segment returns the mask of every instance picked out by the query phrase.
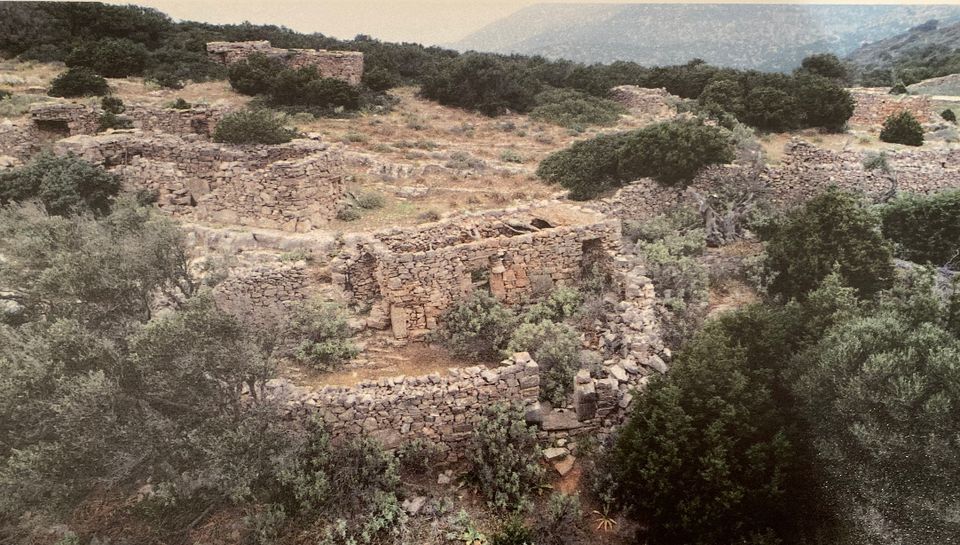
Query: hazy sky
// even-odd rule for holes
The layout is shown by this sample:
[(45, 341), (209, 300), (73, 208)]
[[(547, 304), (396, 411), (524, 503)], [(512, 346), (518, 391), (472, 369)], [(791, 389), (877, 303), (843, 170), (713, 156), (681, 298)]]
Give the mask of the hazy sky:
[[(319, 32), (340, 38), (351, 38), (358, 34), (366, 34), (388, 41), (413, 41), (429, 44), (441, 44), (456, 41), (492, 22), (526, 6), (544, 2), (536, 0), (107, 0), (111, 3), (125, 4), (132, 3), (156, 8), (175, 18), (215, 23), (239, 23), (245, 21), (283, 25), (301, 32)], [(954, 4), (960, 0), (942, 0), (938, 2), (875, 0), (857, 2), (851, 1), (810, 0), (779, 3), (859, 3), (882, 4), (925, 3)], [(640, 3), (635, 0), (552, 0), (565, 3), (615, 3), (619, 4)], [(706, 0), (700, 3), (730, 3), (723, 0)], [(747, 0), (739, 0), (733, 3), (772, 3)]]

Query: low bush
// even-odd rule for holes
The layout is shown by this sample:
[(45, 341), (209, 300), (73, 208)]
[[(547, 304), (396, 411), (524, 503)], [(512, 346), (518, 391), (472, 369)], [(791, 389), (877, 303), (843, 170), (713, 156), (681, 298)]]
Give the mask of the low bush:
[(87, 67), (76, 67), (69, 69), (54, 79), (48, 92), (50, 96), (69, 98), (87, 96), (100, 96), (109, 94), (110, 90), (106, 80)]
[(67, 57), (65, 61), (68, 67), (86, 67), (103, 76), (117, 78), (142, 75), (147, 64), (149, 52), (144, 45), (124, 38), (104, 38), (97, 41), (81, 42)]
[(351, 334), (344, 311), (334, 304), (315, 301), (311, 301), (301, 305), (294, 310), (290, 319), (288, 337), (298, 344), (293, 356), (299, 362), (321, 370), (328, 370), (334, 368), (358, 355), (358, 350), (350, 340)]
[(567, 287), (559, 287), (554, 290), (543, 300), (531, 306), (522, 316), (522, 321), (526, 323), (536, 323), (544, 320), (560, 323), (573, 317), (580, 311), (585, 299), (578, 289)]
[(775, 275), (769, 287), (770, 293), (784, 297), (802, 299), (835, 269), (846, 284), (858, 290), (862, 296), (869, 297), (890, 285), (893, 275), (891, 249), (881, 233), (879, 220), (857, 195), (830, 188), (776, 222), (767, 233), (761, 233), (766, 239), (766, 266)]
[(522, 155), (514, 149), (504, 149), (500, 154), (500, 160), (504, 162), (511, 163), (517, 163), (519, 164), (524, 162), (524, 159)]
[(903, 111), (898, 114), (890, 115), (884, 122), (880, 135), (880, 139), (885, 142), (892, 143), (896, 143), (913, 146), (922, 146), (924, 139), (924, 131), (918, 120), (909, 111)]
[(0, 172), (0, 203), (21, 202), (36, 200), (42, 204), (47, 213), (55, 215), (65, 216), (88, 212), (99, 214), (107, 214), (114, 199), (120, 191), (121, 185), (119, 177), (72, 155), (60, 157), (43, 152), (27, 165), (20, 168)]
[(672, 121), (648, 126), (639, 130), (611, 135), (603, 135), (575, 143), (569, 148), (553, 153), (541, 162), (537, 171), (538, 176), (549, 183), (558, 184), (570, 190), (570, 197), (576, 200), (587, 200), (624, 183), (645, 177), (651, 177), (668, 186), (687, 183), (706, 165), (729, 162), (734, 159), (734, 150), (729, 131), (697, 121)]
[(336, 218), (341, 221), (350, 222), (358, 220), (362, 217), (362, 213), (359, 207), (348, 204), (343, 206), (337, 211)]
[(952, 109), (946, 109), (941, 112), (941, 118), (948, 122), (955, 123), (958, 121), (956, 115)]
[(248, 110), (226, 114), (217, 125), (213, 134), (213, 141), (236, 144), (265, 144), (272, 145), (285, 143), (290, 141), (297, 136), (296, 131), (285, 126), (284, 118), (267, 110)]
[(550, 497), (545, 516), (539, 519), (536, 527), (537, 545), (571, 545), (580, 543), (581, 532), (580, 525), (582, 515), (580, 501), (578, 496), (572, 496), (561, 493), (555, 493)]
[(382, 208), (386, 203), (386, 199), (383, 193), (376, 191), (365, 191), (356, 196), (357, 205), (364, 209), (370, 210)]
[(260, 54), (255, 54), (242, 61), (232, 64), (229, 69), (229, 80), (233, 88), (244, 95), (261, 96), (265, 105), (281, 109), (289, 113), (304, 112), (325, 115), (338, 109), (347, 110), (357, 110), (360, 105), (361, 95), (358, 89), (339, 79), (322, 77), (316, 68), (306, 67), (295, 69), (287, 68), (280, 60)]
[(422, 96), (445, 105), (475, 110), (489, 116), (501, 115), (510, 111), (524, 114), (536, 105), (535, 96), (542, 90), (543, 84), (521, 63), (496, 55), (470, 52), (442, 61), (432, 72), (423, 78), (420, 92)]
[(388, 90), (398, 86), (402, 83), (398, 75), (390, 71), (380, 67), (376, 67), (365, 70), (362, 76), (362, 83), (371, 90), (380, 92)]
[(532, 545), (536, 543), (534, 532), (529, 529), (524, 523), (522, 518), (518, 516), (512, 516), (507, 521), (492, 538), (491, 545)]
[(537, 441), (536, 430), (526, 424), (521, 407), (499, 404), (490, 407), (485, 411), (484, 418), (479, 420), (470, 439), (469, 446), (465, 451), (471, 467), (468, 477), (486, 499), (491, 508), (502, 511), (521, 511), (529, 505), (528, 495), (544, 481), (544, 470), (540, 463), (541, 454)]
[(535, 98), (536, 106), (529, 113), (530, 118), (541, 121), (569, 128), (579, 128), (596, 125), (601, 126), (613, 125), (626, 110), (619, 104), (611, 100), (600, 98), (572, 89), (555, 89), (540, 93)]
[(531, 356), (540, 366), (540, 399), (550, 402), (556, 406), (564, 406), (573, 388), (573, 379), (579, 368), (580, 350), (581, 346), (579, 335), (569, 326), (544, 320), (534, 323), (523, 323), (514, 331), (506, 350), (507, 355), (517, 352), (529, 352)]
[(436, 337), (454, 355), (474, 360), (491, 361), (498, 361), (502, 351), (508, 344), (517, 321), (516, 317), (510, 309), (504, 306), (491, 295), (481, 290), (477, 290), (463, 301), (447, 310), (440, 319), (441, 325)]
[(960, 268), (960, 190), (953, 190), (930, 195), (910, 195), (902, 196), (888, 203), (881, 208), (882, 233), (895, 243), (898, 255), (907, 260), (919, 263), (928, 263), (939, 266), (950, 265), (954, 268)]
[(98, 133), (109, 129), (128, 129), (133, 127), (131, 120), (120, 116), (126, 109), (122, 100), (116, 97), (108, 96), (101, 99), (101, 107), (104, 111), (100, 116), (98, 122)]
[(396, 457), (386, 451), (374, 440), (361, 435), (333, 445), (320, 420), (309, 422), (306, 443), (279, 462), (276, 479), (287, 512), (308, 520), (322, 520), (325, 530), (318, 543), (346, 543), (369, 544), (393, 542), (408, 519), (399, 502), (400, 473)]
[(169, 107), (175, 109), (181, 110), (185, 110), (192, 109), (193, 105), (181, 97), (179, 97), (171, 103)]

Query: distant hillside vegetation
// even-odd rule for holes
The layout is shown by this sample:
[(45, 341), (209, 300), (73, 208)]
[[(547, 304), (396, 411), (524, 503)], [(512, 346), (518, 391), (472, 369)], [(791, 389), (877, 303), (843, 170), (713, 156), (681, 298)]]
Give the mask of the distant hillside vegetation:
[(908, 30), (904, 33), (860, 47), (847, 57), (848, 61), (859, 68), (862, 74), (862, 81), (869, 85), (891, 85), (900, 80), (907, 85), (926, 79), (960, 73), (960, 23), (946, 24), (937, 20), (932, 20)]
[(714, 65), (777, 71), (791, 71), (808, 54), (826, 52), (845, 55), (864, 43), (889, 37), (931, 19), (960, 23), (960, 6), (771, 5), (665, 4), (604, 5), (600, 4), (537, 4), (496, 22), (450, 46), (456, 49), (537, 55), (589, 63), (621, 60), (634, 61), (646, 66), (682, 63), (692, 58), (701, 58)]

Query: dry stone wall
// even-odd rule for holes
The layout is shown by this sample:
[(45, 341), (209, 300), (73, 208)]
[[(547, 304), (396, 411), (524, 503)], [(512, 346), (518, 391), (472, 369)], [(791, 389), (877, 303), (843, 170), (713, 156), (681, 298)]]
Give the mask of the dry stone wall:
[[(863, 193), (870, 198), (877, 198), (887, 193), (892, 187), (891, 177), (879, 170), (869, 170), (863, 165), (870, 153), (856, 150), (832, 151), (795, 138), (785, 146), (784, 154), (779, 165), (766, 167), (758, 173), (758, 188), (775, 206), (788, 207), (804, 201), (818, 194), (830, 186)], [(899, 149), (886, 151), (885, 156), (896, 180), (898, 192), (927, 194), (960, 187), (960, 149)], [(596, 201), (588, 205), (593, 209), (627, 220), (640, 220), (654, 217), (677, 205), (690, 202), (683, 188), (668, 187), (649, 179), (641, 179), (622, 188), (613, 197)], [(732, 185), (744, 172), (741, 166), (718, 166), (705, 169), (689, 186), (703, 195)]]
[(935, 120), (932, 108), (930, 97), (925, 95), (890, 95), (887, 89), (867, 88), (850, 89), (850, 91), (855, 103), (854, 113), (848, 122), (852, 125), (865, 126), (881, 126), (887, 117), (905, 111), (911, 112), (921, 123), (929, 123)]
[[(188, 109), (160, 108), (142, 105), (128, 105), (126, 111), (121, 115), (132, 122), (133, 127), (148, 132), (159, 132), (173, 134), (197, 134), (209, 137), (227, 110), (219, 107), (197, 106)], [(81, 104), (80, 103), (42, 103), (31, 106), (30, 118), (37, 130), (62, 133), (62, 136), (89, 135), (97, 134), (102, 109)]]
[(520, 303), (557, 285), (573, 285), (593, 262), (602, 265), (610, 262), (619, 249), (620, 237), (619, 223), (579, 208), (555, 204), (550, 207), (531, 207), (468, 215), (428, 225), (415, 230), (393, 230), (352, 239), (333, 265), (334, 280), (353, 296), (355, 302), (380, 306), (380, 313), (389, 313), (389, 322), (397, 339), (417, 338), (438, 327), (438, 319), (445, 310), (475, 289), (488, 289), (493, 296), (508, 304)]
[(182, 138), (170, 135), (146, 135), (137, 131), (118, 131), (96, 136), (81, 135), (61, 140), (53, 147), (56, 154), (72, 153), (121, 175), (130, 190), (144, 189), (157, 192), (159, 208), (176, 216), (200, 221), (302, 232), (318, 228), (335, 217), (343, 195), (342, 159), (339, 152), (328, 149), (327, 145), (313, 140), (298, 140), (277, 146), (217, 144), (204, 141), (195, 136)]
[(671, 94), (664, 88), (646, 88), (630, 85), (623, 85), (611, 89), (610, 98), (624, 106), (634, 115), (650, 117), (657, 119), (664, 119), (672, 117), (676, 114), (676, 106), (681, 98)]
[(304, 49), (286, 49), (272, 47), (269, 41), (247, 41), (245, 42), (211, 42), (206, 44), (208, 55), (212, 61), (227, 65), (244, 60), (251, 55), (257, 53), (280, 59), (291, 68), (315, 67), (323, 77), (339, 79), (354, 85), (360, 85), (363, 72), (363, 53), (352, 51), (335, 51)]
[(308, 297), (310, 284), (305, 262), (286, 264), (263, 264), (249, 268), (232, 270), (229, 277), (217, 285), (212, 292), (221, 308), (246, 316), (268, 316), (289, 311), (294, 306)]

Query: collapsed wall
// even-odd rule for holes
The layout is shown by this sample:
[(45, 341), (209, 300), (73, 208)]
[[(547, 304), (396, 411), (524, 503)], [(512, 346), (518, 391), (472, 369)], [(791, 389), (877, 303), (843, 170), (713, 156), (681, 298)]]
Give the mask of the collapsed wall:
[(381, 315), (389, 314), (389, 323), (397, 339), (417, 338), (438, 327), (438, 319), (445, 310), (475, 289), (486, 290), (506, 304), (516, 304), (550, 291), (554, 285), (572, 285), (596, 266), (608, 267), (620, 246), (619, 222), (578, 207), (553, 203), (460, 216), (414, 229), (396, 229), (355, 237), (347, 242), (345, 250), (333, 263), (334, 281), (345, 289), (356, 304), (377, 307)]
[(676, 115), (676, 105), (681, 101), (680, 97), (671, 94), (664, 88), (647, 88), (631, 85), (616, 86), (610, 90), (610, 98), (625, 107), (632, 114), (638, 116), (651, 117), (655, 119), (667, 119)]
[[(722, 193), (743, 184), (745, 179), (755, 174), (752, 191), (762, 194), (778, 207), (789, 207), (810, 199), (831, 186), (850, 191), (861, 192), (871, 199), (877, 199), (892, 192), (927, 194), (960, 187), (960, 149), (898, 149), (883, 152), (891, 174), (878, 169), (869, 169), (863, 164), (873, 153), (855, 150), (832, 151), (795, 138), (786, 145), (779, 165), (765, 167), (752, 173), (745, 167), (730, 165), (708, 167), (696, 177), (688, 188), (701, 194)], [(672, 207), (691, 202), (686, 188), (666, 186), (648, 178), (636, 181), (622, 188), (614, 196), (589, 203), (592, 209), (626, 220), (644, 220), (665, 213)]]
[(359, 85), (362, 79), (364, 58), (362, 52), (350, 51), (336, 51), (305, 49), (288, 49), (272, 47), (270, 41), (224, 42), (210, 42), (205, 45), (210, 59), (221, 64), (228, 65), (242, 61), (254, 54), (260, 54), (281, 60), (288, 67), (297, 69), (307, 67), (316, 68), (321, 76), (343, 80), (352, 85)]
[(932, 108), (930, 97), (926, 95), (890, 95), (887, 89), (873, 88), (855, 88), (849, 90), (855, 102), (855, 109), (848, 123), (852, 125), (865, 126), (881, 126), (887, 117), (905, 111), (910, 112), (920, 123), (929, 123), (935, 120)]
[(216, 285), (213, 290), (213, 294), (220, 308), (239, 316), (268, 319), (290, 311), (294, 306), (308, 298), (310, 290), (310, 284), (305, 264), (301, 263), (282, 263), (273, 265), (263, 264), (251, 267), (231, 269), (229, 277)]
[(147, 190), (156, 193), (158, 207), (172, 215), (191, 220), (301, 232), (318, 228), (335, 218), (344, 190), (341, 155), (324, 144), (311, 140), (297, 140), (277, 146), (219, 144), (188, 137), (159, 134), (146, 135), (137, 131), (117, 131), (95, 136), (80, 135), (58, 141), (54, 147), (56, 154), (71, 153), (121, 175), (129, 190)]
[[(226, 112), (224, 108), (200, 105), (186, 109), (162, 108), (143, 105), (128, 105), (121, 116), (130, 120), (134, 128), (149, 132), (160, 132), (174, 134), (197, 134), (209, 137)], [(101, 108), (88, 106), (82, 104), (54, 102), (35, 104), (30, 108), (29, 117), (36, 130), (53, 133), (65, 137), (85, 134), (90, 135), (98, 133), (100, 116), (104, 113)]]

